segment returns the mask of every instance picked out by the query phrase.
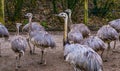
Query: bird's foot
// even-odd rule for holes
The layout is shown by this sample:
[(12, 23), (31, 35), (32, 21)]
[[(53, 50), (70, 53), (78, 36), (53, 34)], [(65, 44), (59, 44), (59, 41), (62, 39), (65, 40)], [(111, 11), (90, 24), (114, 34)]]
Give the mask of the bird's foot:
[(18, 68), (16, 68), (15, 71), (18, 71)]
[(106, 59), (104, 60), (102, 61), (104, 62), (108, 62), (108, 60)]
[(33, 54), (32, 52), (32, 55), (36, 55), (38, 54), (34, 52)]
[(46, 61), (45, 60), (42, 62), (42, 61), (38, 63), (41, 65), (46, 65)]
[(30, 55), (32, 55), (33, 54), (31, 49), (30, 51)]
[(30, 55), (37, 55), (37, 53), (30, 51)]
[(18, 65), (17, 68), (21, 68), (21, 65)]

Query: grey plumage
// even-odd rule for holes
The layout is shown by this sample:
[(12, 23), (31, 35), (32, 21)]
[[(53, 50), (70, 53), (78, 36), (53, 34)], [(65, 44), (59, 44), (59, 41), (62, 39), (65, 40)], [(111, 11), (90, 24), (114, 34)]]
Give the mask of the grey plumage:
[(20, 53), (22, 51), (26, 52), (25, 51), (25, 50), (27, 47), (27, 42), (25, 38), (21, 36), (16, 36), (12, 39), (11, 44), (11, 46), (12, 50), (16, 53)]
[[(41, 62), (39, 63), (43, 64), (43, 61), (45, 65), (46, 63), (44, 59), (43, 60), (44, 56), (44, 52), (45, 48), (51, 47), (52, 48), (56, 47), (55, 46), (55, 42), (50, 34), (49, 35), (46, 31), (42, 30), (40, 31), (36, 30), (32, 31), (31, 29), (32, 25), (32, 14), (31, 13), (27, 13), (26, 15), (29, 19), (29, 26), (30, 24), (29, 28), (30, 30), (29, 34), (29, 38), (32, 44), (37, 47), (41, 49)], [(35, 47), (34, 46), (34, 48), (35, 48)]]
[(108, 44), (108, 46), (107, 50), (108, 48), (107, 53), (107, 57), (108, 59), (108, 55), (111, 47), (110, 44), (111, 41), (114, 41), (118, 39), (119, 35), (116, 30), (109, 25), (105, 25), (103, 26), (98, 30), (97, 35), (98, 37)]
[(1, 23), (0, 24), (0, 37), (9, 37), (9, 33), (6, 27)]
[[(14, 37), (11, 41), (11, 48), (16, 54), (16, 68), (17, 70), (20, 64), (20, 60), (22, 55), (24, 55), (24, 53), (27, 47), (27, 40), (23, 37), (19, 35), (19, 28), (21, 24), (22, 23), (17, 23), (16, 25), (18, 32), (17, 31), (18, 34), (14, 36)], [(19, 63), (19, 64), (18, 65), (18, 63)]]
[[(28, 44), (30, 49), (30, 54), (34, 54), (35, 51), (35, 45), (33, 45), (34, 47), (32, 48), (30, 44), (30, 38), (37, 35), (37, 32), (35, 31), (45, 31), (44, 27), (39, 24), (41, 23), (35, 22), (31, 22), (32, 20), (33, 14), (31, 13), (27, 13), (26, 15), (29, 19), (29, 23), (25, 25), (22, 29), (23, 31), (27, 31), (29, 33), (28, 37), (29, 35), (27, 42), (28, 40)], [(33, 31), (34, 31), (34, 32), (33, 33)]]
[(70, 29), (71, 28), (76, 28), (82, 33), (83, 37), (83, 38), (87, 38), (90, 34), (90, 30), (89, 29), (85, 24), (81, 23), (79, 24), (75, 24), (71, 25)]
[[(1, 23), (0, 24), (0, 37), (3, 38), (8, 39), (9, 37), (9, 33), (6, 27)], [(0, 58), (1, 56), (1, 42), (0, 44)]]
[(89, 47), (85, 45), (75, 44), (69, 44), (71, 45), (66, 45), (65, 48), (64, 52), (64, 56), (66, 56), (66, 59), (65, 60), (71, 64), (72, 64), (75, 70), (76, 71), (82, 71), (80, 70), (87, 71), (103, 71), (103, 65), (101, 57), (94, 51)]
[(82, 39), (83, 41), (83, 36), (82, 35), (77, 29), (75, 30), (76, 29), (71, 29), (69, 33), (68, 34), (68, 41), (70, 41), (74, 43), (81, 43)]
[(99, 37), (95, 36), (89, 36), (89, 37), (83, 40), (82, 44), (87, 45), (91, 48), (96, 51), (102, 51), (101, 55), (101, 57), (103, 52), (106, 48), (107, 49), (105, 45), (104, 41), (102, 41)]
[[(114, 20), (107, 23), (116, 30), (119, 34), (119, 42), (120, 40), (120, 19), (115, 19), (117, 20)], [(114, 49), (116, 45), (116, 41), (114, 41)]]
[(98, 37), (102, 39), (102, 40), (106, 42), (110, 42), (118, 39), (119, 35), (116, 30), (109, 25), (105, 25), (103, 26), (98, 30), (97, 35)]
[(90, 31), (88, 27), (84, 24), (83, 23), (77, 24), (73, 24), (71, 18), (72, 11), (69, 9), (65, 10), (65, 11), (68, 15), (69, 20), (68, 18), (69, 22), (68, 20), (69, 24), (69, 28), (72, 29), (77, 28), (77, 30), (78, 30), (82, 33), (83, 37), (84, 38), (88, 37), (90, 35)]
[[(39, 31), (44, 31), (45, 30), (43, 26), (42, 26), (37, 22), (33, 22), (31, 23), (32, 27), (31, 25), (31, 31), (36, 31), (34, 30)], [(29, 23), (27, 24), (23, 27), (23, 31), (27, 31), (28, 32), (30, 24)]]
[(36, 35), (32, 37), (31, 38), (31, 42), (38, 47), (43, 48), (48, 48), (49, 47), (54, 48), (55, 47), (55, 43), (51, 35), (44, 31), (36, 31), (37, 35)]
[(65, 59), (68, 63), (72, 64), (75, 70), (76, 71), (82, 71), (80, 70), (87, 71), (103, 71), (103, 65), (101, 57), (92, 49), (89, 47), (85, 45), (77, 44), (78, 43), (74, 44), (69, 43), (68, 39), (67, 38), (67, 33), (68, 35), (67, 31), (68, 27), (67, 29), (68, 24), (67, 26), (68, 22), (67, 24), (68, 18), (68, 17), (66, 13), (63, 12), (58, 14), (59, 17), (63, 17), (65, 22), (65, 26), (63, 27), (65, 27), (64, 36), (65, 34), (64, 39), (65, 40), (64, 43), (65, 41), (64, 48), (64, 55)]
[(110, 21), (108, 24), (112, 27), (119, 33), (120, 31), (120, 19), (115, 19), (117, 20)]

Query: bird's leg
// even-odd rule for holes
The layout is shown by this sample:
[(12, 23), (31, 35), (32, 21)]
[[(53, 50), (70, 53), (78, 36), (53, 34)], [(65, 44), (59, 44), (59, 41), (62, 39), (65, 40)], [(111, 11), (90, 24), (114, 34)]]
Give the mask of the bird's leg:
[(103, 49), (101, 53), (101, 57), (103, 60), (103, 55), (104, 51)]
[(32, 56), (32, 49), (30, 43), (30, 38), (27, 38), (28, 45), (30, 49), (30, 53)]
[(35, 44), (33, 47), (33, 52), (31, 53), (35, 54)]
[(15, 71), (19, 70), (18, 69), (18, 56), (16, 54), (16, 66)]
[(119, 42), (120, 40), (120, 32), (119, 34)]
[(18, 62), (18, 66), (16, 67), (20, 68), (21, 66), (21, 54), (20, 52)]
[(115, 49), (116, 45), (116, 40), (114, 41), (114, 45), (113, 49)]
[(44, 52), (45, 51), (41, 50), (41, 60), (40, 64), (43, 64), (43, 58)]
[(45, 66), (46, 64), (46, 51), (44, 49), (44, 55), (43, 59)]
[(1, 42), (0, 45), (0, 57), (2, 57), (1, 52)]
[(110, 47), (110, 42), (108, 42), (108, 46), (107, 53), (107, 58), (108, 60), (108, 56), (110, 51), (111, 45)]

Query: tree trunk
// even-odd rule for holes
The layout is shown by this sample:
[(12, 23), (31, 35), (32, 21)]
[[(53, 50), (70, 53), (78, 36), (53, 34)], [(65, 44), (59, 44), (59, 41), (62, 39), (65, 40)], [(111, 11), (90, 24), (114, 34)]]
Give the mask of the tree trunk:
[(4, 24), (5, 23), (4, 20), (4, 0), (1, 0), (0, 3), (0, 22)]
[(85, 0), (84, 3), (84, 24), (86, 24), (87, 26), (88, 22), (88, 0)]

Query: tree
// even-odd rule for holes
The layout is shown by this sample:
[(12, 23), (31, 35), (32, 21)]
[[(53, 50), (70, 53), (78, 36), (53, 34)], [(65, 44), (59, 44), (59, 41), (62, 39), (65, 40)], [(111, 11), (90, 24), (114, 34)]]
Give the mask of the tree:
[(84, 3), (84, 23), (87, 24), (88, 22), (88, 0), (85, 0)]
[(0, 3), (0, 22), (3, 23), (4, 23), (4, 0), (1, 0)]

